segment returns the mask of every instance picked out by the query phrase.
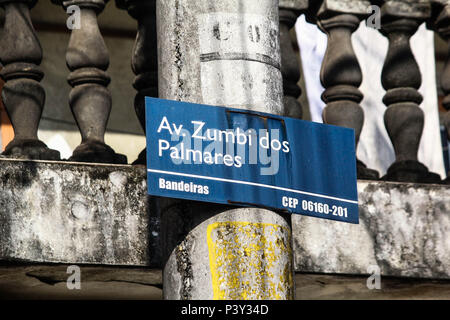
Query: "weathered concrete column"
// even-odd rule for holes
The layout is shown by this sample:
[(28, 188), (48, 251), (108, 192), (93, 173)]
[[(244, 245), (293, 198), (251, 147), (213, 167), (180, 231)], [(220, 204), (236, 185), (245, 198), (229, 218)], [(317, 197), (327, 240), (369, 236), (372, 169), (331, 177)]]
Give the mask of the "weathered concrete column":
[[(225, 0), (215, 2), (196, 0), (158, 0), (157, 7), (159, 77), (159, 97), (168, 99), (215, 105), (220, 105), (283, 115), (283, 91), (280, 64), (278, 0), (249, 1)], [(292, 299), (294, 294), (292, 246), (290, 216), (263, 209), (230, 207), (205, 203), (199, 203), (162, 199), (160, 205), (162, 219), (164, 299)]]

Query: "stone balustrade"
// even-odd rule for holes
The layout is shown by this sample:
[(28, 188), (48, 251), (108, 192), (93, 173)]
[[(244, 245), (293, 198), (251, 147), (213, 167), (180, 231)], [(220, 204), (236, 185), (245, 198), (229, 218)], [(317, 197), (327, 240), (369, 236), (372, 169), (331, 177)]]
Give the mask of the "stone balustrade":
[[(117, 6), (122, 9), (126, 9), (131, 17), (137, 20), (138, 26), (135, 44), (132, 56), (132, 69), (136, 76), (133, 86), (138, 91), (134, 102), (135, 110), (141, 125), (145, 133), (145, 109), (144, 96), (158, 97), (158, 76), (157, 53), (156, 20), (156, 0), (116, 0)], [(146, 150), (144, 149), (139, 155), (138, 159), (133, 163), (138, 164), (146, 164)]]
[(300, 15), (308, 8), (308, 0), (281, 0), (279, 3), (280, 38), (281, 60), (281, 65), (282, 69), (285, 113), (286, 115), (291, 117), (302, 118), (302, 108), (298, 100), (302, 90), (297, 85), (300, 79), (300, 69), (296, 52), (294, 50), (290, 34), (290, 30), (294, 27), (298, 17)]
[(420, 24), (430, 17), (431, 10), (430, 1), (384, 1), (382, 5), (382, 27), (381, 32), (389, 39), (389, 46), (382, 72), (382, 84), (386, 92), (382, 102), (388, 107), (384, 115), (384, 119), (386, 128), (395, 150), (396, 160), (389, 168), (385, 177), (386, 180), (424, 182), (436, 183), (440, 181), (439, 175), (428, 172), (427, 168), (417, 160), (417, 156), (424, 125), (424, 114), (419, 105), (424, 99), (418, 91), (421, 84), (421, 73), (410, 46), (410, 38), (417, 30)]
[[(443, 102), (443, 106), (447, 111), (444, 118), (444, 124), (446, 128), (447, 134), (447, 139), (450, 140), (450, 0), (431, 0), (432, 8), (432, 13), (430, 18), (428, 22), (430, 29), (434, 30), (447, 42), (448, 48), (447, 60), (445, 66), (444, 70), (442, 74), (441, 82), (441, 86), (444, 92), (445, 96)], [(449, 185), (450, 183), (450, 173), (446, 180)]]
[[(355, 143), (358, 144), (364, 120), (364, 113), (359, 103), (363, 100), (363, 95), (358, 89), (362, 82), (362, 72), (352, 46), (351, 35), (359, 26), (360, 21), (367, 16), (367, 9), (370, 5), (370, 1), (348, 1), (347, 6), (341, 6), (334, 0), (325, 0), (313, 15), (319, 27), (328, 35), (327, 50), (322, 65), (320, 77), (325, 90), (322, 95), (322, 99), (326, 104), (323, 114), (324, 123), (347, 127), (355, 129)], [(379, 176), (378, 172), (367, 168), (363, 161), (357, 160), (358, 178), (376, 180)]]

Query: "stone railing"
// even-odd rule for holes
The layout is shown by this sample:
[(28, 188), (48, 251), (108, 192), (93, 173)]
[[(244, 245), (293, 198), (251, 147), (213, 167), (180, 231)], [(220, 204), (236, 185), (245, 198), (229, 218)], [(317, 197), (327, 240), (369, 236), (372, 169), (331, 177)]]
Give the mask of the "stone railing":
[[(363, 125), (365, 115), (360, 105), (364, 94), (358, 89), (362, 82), (362, 72), (352, 46), (351, 35), (358, 27), (361, 21), (369, 16), (371, 4), (381, 7), (381, 33), (389, 39), (389, 48), (385, 59), (381, 81), (386, 92), (382, 100), (387, 108), (384, 115), (385, 125), (395, 151), (396, 161), (392, 164), (383, 180), (411, 182), (441, 183), (440, 176), (430, 172), (417, 158), (419, 144), (423, 129), (425, 115), (419, 106), (423, 99), (418, 90), (421, 84), (421, 73), (410, 47), (409, 40), (421, 23), (426, 22), (429, 29), (434, 30), (448, 42), (450, 37), (450, 0), (436, 0), (279, 0), (281, 54), (285, 113), (301, 118), (301, 107), (298, 101), (301, 92), (297, 84), (300, 78), (300, 70), (289, 32), (298, 17), (304, 13), (308, 21), (316, 23), (328, 36), (328, 45), (321, 72), (320, 79), (325, 89), (321, 99), (327, 104), (322, 116), (325, 123), (354, 128), (357, 144)], [(109, 62), (109, 55), (96, 20), (109, 0), (50, 0), (64, 9), (74, 5), (80, 9), (81, 26), (72, 30), (66, 53), (68, 72), (67, 80), (72, 87), (69, 97), (69, 104), (81, 134), (82, 142), (74, 151), (70, 161), (105, 163), (127, 163), (126, 157), (117, 153), (103, 141), (111, 107), (111, 95), (108, 89), (110, 78), (107, 73)], [(5, 22), (3, 28), (1, 59), (3, 66), (0, 75), (6, 82), (2, 91), (2, 99), (13, 126), (15, 137), (3, 152), (2, 157), (50, 160), (60, 160), (58, 151), (49, 149), (36, 135), (45, 100), (45, 92), (40, 82), (44, 75), (39, 66), (42, 59), (42, 50), (29, 14), (37, 0), (0, 0), (0, 6), (5, 10)], [(130, 53), (133, 71), (136, 76), (133, 85), (137, 92), (134, 103), (136, 113), (145, 131), (144, 96), (158, 96), (158, 76), (156, 24), (156, 0), (116, 0), (116, 7), (128, 11), (129, 15), (137, 20), (138, 27), (134, 50)], [(450, 110), (450, 65), (447, 61), (442, 80), (442, 87), (446, 96), (443, 102), (445, 108)], [(357, 159), (358, 178), (379, 180), (379, 173), (368, 168)], [(145, 149), (134, 163), (145, 164)], [(450, 139), (450, 116), (447, 111), (445, 122)]]

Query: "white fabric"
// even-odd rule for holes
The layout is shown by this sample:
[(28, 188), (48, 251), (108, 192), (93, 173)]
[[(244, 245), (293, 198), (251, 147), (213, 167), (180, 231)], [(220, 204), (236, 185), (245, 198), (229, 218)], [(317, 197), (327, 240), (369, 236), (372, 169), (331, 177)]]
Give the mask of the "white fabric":
[[(381, 73), (388, 46), (388, 40), (376, 30), (366, 27), (364, 20), (351, 39), (363, 73), (363, 81), (359, 90), (365, 95), (361, 104), (365, 114), (365, 120), (357, 152), (358, 158), (370, 168), (378, 170), (383, 176), (387, 169), (395, 160), (393, 148), (385, 128), (383, 118), (386, 107), (382, 101), (385, 92), (381, 84)], [(446, 176), (444, 167), (443, 154), (440, 137), (437, 98), (434, 52), (434, 37), (433, 32), (426, 30), (424, 23), (411, 39), (411, 47), (418, 63), (422, 74), (422, 85), (419, 91), (425, 99), (420, 106), (425, 112), (425, 124), (418, 155), (419, 160), (427, 166), (430, 171), (440, 174), (442, 179)], [(320, 97), (324, 89), (320, 83), (320, 68), (326, 48), (327, 37), (314, 25), (307, 23), (302, 15), (295, 25), (303, 67), (303, 72), (312, 121), (322, 122), (321, 112), (325, 106)]]

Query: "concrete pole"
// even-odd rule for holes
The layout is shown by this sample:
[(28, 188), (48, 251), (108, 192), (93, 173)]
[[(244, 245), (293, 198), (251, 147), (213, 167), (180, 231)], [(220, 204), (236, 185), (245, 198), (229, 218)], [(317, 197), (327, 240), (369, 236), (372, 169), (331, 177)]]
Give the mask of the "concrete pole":
[[(204, 1), (200, 0), (158, 0), (157, 6), (159, 81), (159, 94), (161, 98), (213, 105), (219, 105), (283, 115), (283, 91), (280, 64), (278, 0), (243, 1), (239, 0)], [(290, 216), (258, 208), (240, 208), (213, 204), (161, 199), (160, 204), (164, 263), (163, 276), (164, 299), (294, 299), (292, 242)]]

